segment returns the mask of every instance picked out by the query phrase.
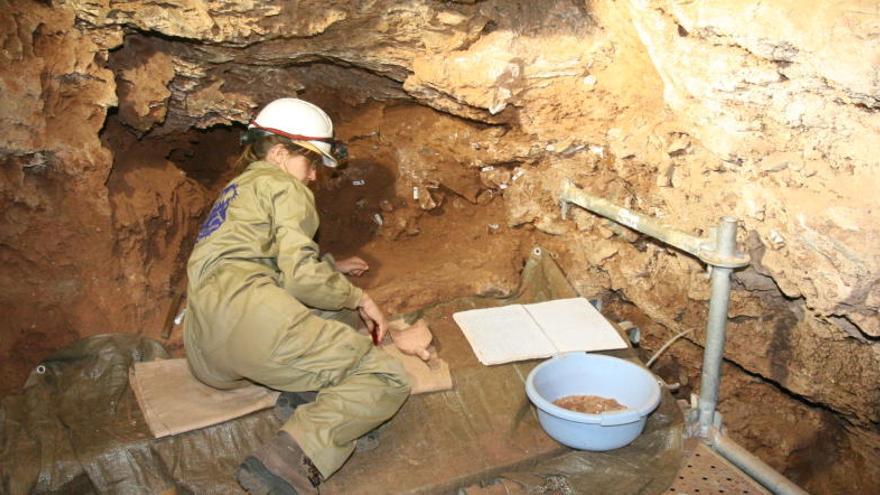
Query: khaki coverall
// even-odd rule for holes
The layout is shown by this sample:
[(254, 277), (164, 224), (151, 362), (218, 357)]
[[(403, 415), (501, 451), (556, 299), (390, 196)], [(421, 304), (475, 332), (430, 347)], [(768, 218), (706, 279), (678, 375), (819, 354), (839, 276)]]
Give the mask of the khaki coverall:
[(254, 162), (225, 188), (204, 224), (188, 263), (188, 309), (183, 330), (188, 361), (196, 378), (216, 388), (235, 388), (251, 381), (284, 391), (319, 391), (315, 402), (299, 406), (281, 429), (290, 433), (325, 478), (335, 472), (354, 450), (355, 440), (391, 417), (409, 396), (409, 379), (399, 363), (373, 344), (370, 337), (357, 332), (338, 315), (355, 310), (362, 295), (329, 261), (321, 261), (317, 244), (313, 241), (319, 222), (312, 192), (304, 184), (267, 161)]

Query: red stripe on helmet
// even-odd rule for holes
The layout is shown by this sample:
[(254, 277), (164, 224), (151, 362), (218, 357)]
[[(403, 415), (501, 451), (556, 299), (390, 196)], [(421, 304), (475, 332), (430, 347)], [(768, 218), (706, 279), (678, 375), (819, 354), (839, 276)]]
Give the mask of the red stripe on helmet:
[(262, 126), (251, 120), (250, 125), (255, 128), (297, 141), (319, 141), (331, 144), (336, 140), (331, 137), (313, 137), (293, 134), (277, 129)]

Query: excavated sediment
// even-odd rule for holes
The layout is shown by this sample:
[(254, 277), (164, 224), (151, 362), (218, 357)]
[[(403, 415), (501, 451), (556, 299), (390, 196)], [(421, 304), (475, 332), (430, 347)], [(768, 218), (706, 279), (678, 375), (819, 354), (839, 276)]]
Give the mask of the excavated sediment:
[[(752, 256), (752, 266), (734, 275), (721, 408), (735, 437), (814, 493), (875, 492), (880, 486), (880, 470), (872, 461), (880, 452), (880, 256), (877, 225), (880, 143), (879, 13), (873, 2), (685, 2), (674, 0), (391, 2), (205, 2), (0, 0), (3, 65), (0, 69), (0, 152), (4, 213), (0, 222), (0, 315), (0, 391), (12, 394), (44, 355), (78, 338), (111, 330), (159, 336), (182, 284), (182, 268), (203, 212), (232, 173), (237, 134), (257, 107), (281, 95), (299, 95), (328, 108), (351, 147), (352, 163), (318, 184), (322, 247), (346, 254), (365, 252), (375, 268), (363, 282), (391, 311), (408, 311), (444, 295), (509, 291), (523, 256), (536, 241), (551, 249), (583, 295), (617, 301), (642, 326), (649, 351), (682, 329), (696, 329), (657, 363), (665, 378), (695, 387), (709, 290), (704, 267), (689, 257), (577, 209), (568, 221), (561, 220), (554, 195), (561, 179), (696, 235), (704, 235), (722, 213), (741, 218), (739, 239)], [(167, 343), (180, 346), (176, 332)]]

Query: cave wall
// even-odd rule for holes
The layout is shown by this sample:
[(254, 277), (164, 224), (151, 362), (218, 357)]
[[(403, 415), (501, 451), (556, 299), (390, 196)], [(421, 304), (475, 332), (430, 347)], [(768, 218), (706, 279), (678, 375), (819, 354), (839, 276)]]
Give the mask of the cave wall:
[(3, 323), (0, 343), (3, 390), (8, 392), (24, 383), (22, 370), (31, 367), (34, 353), (51, 351), (55, 342), (73, 340), (82, 329), (110, 330), (113, 318), (107, 318), (119, 287), (109, 282), (120, 270), (113, 249), (113, 228), (108, 193), (104, 184), (111, 168), (112, 156), (101, 144), (98, 136), (108, 108), (117, 104), (113, 73), (106, 67), (107, 49), (121, 41), (121, 33), (79, 31), (73, 28), (76, 15), (69, 9), (56, 9), (30, 2), (0, 3), (2, 30), (2, 69), (0, 73), (0, 103), (2, 179), (0, 186), (4, 214), (0, 226), (0, 255), (4, 268), (0, 277), (0, 305)]
[[(741, 218), (740, 240), (752, 254), (753, 266), (736, 274), (726, 357), (739, 368), (874, 435), (880, 418), (880, 255), (876, 221), (880, 144), (880, 15), (875, 1), (779, 2), (639, 0), (553, 1), (268, 2), (71, 0), (50, 2), (0, 0), (3, 66), (0, 70), (0, 157), (3, 161), (0, 298), (4, 322), (0, 343), (3, 390), (15, 389), (39, 355), (81, 336), (110, 331), (134, 331), (158, 336), (180, 281), (180, 269), (198, 220), (230, 165), (217, 157), (234, 150), (234, 127), (246, 123), (256, 108), (277, 96), (325, 88), (324, 103), (339, 117), (350, 107), (376, 116), (339, 122), (342, 137), (363, 140), (384, 132), (380, 124), (399, 102), (417, 103), (438, 111), (421, 115), (410, 127), (385, 127), (387, 149), (362, 148), (362, 152), (395, 165), (398, 195), (409, 198), (414, 187), (422, 191), (419, 211), (433, 209), (439, 187), (472, 202), (503, 197), (510, 228), (535, 228), (559, 251), (562, 264), (584, 294), (615, 292), (651, 316), (658, 341), (684, 328), (698, 328), (690, 340), (700, 344), (709, 291), (704, 269), (692, 259), (580, 211), (562, 222), (553, 195), (562, 177), (572, 178), (585, 189), (699, 235), (723, 213)], [(384, 228), (389, 238), (416, 229), (418, 213), (401, 208)]]

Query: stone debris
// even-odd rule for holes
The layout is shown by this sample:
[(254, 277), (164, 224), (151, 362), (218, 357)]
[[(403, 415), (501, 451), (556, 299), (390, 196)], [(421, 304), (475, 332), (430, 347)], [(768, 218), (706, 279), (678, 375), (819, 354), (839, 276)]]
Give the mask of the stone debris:
[(601, 413), (618, 411), (626, 409), (626, 407), (613, 398), (608, 398), (590, 395), (572, 395), (563, 397), (553, 401), (554, 405), (577, 412), (589, 414), (601, 414)]

